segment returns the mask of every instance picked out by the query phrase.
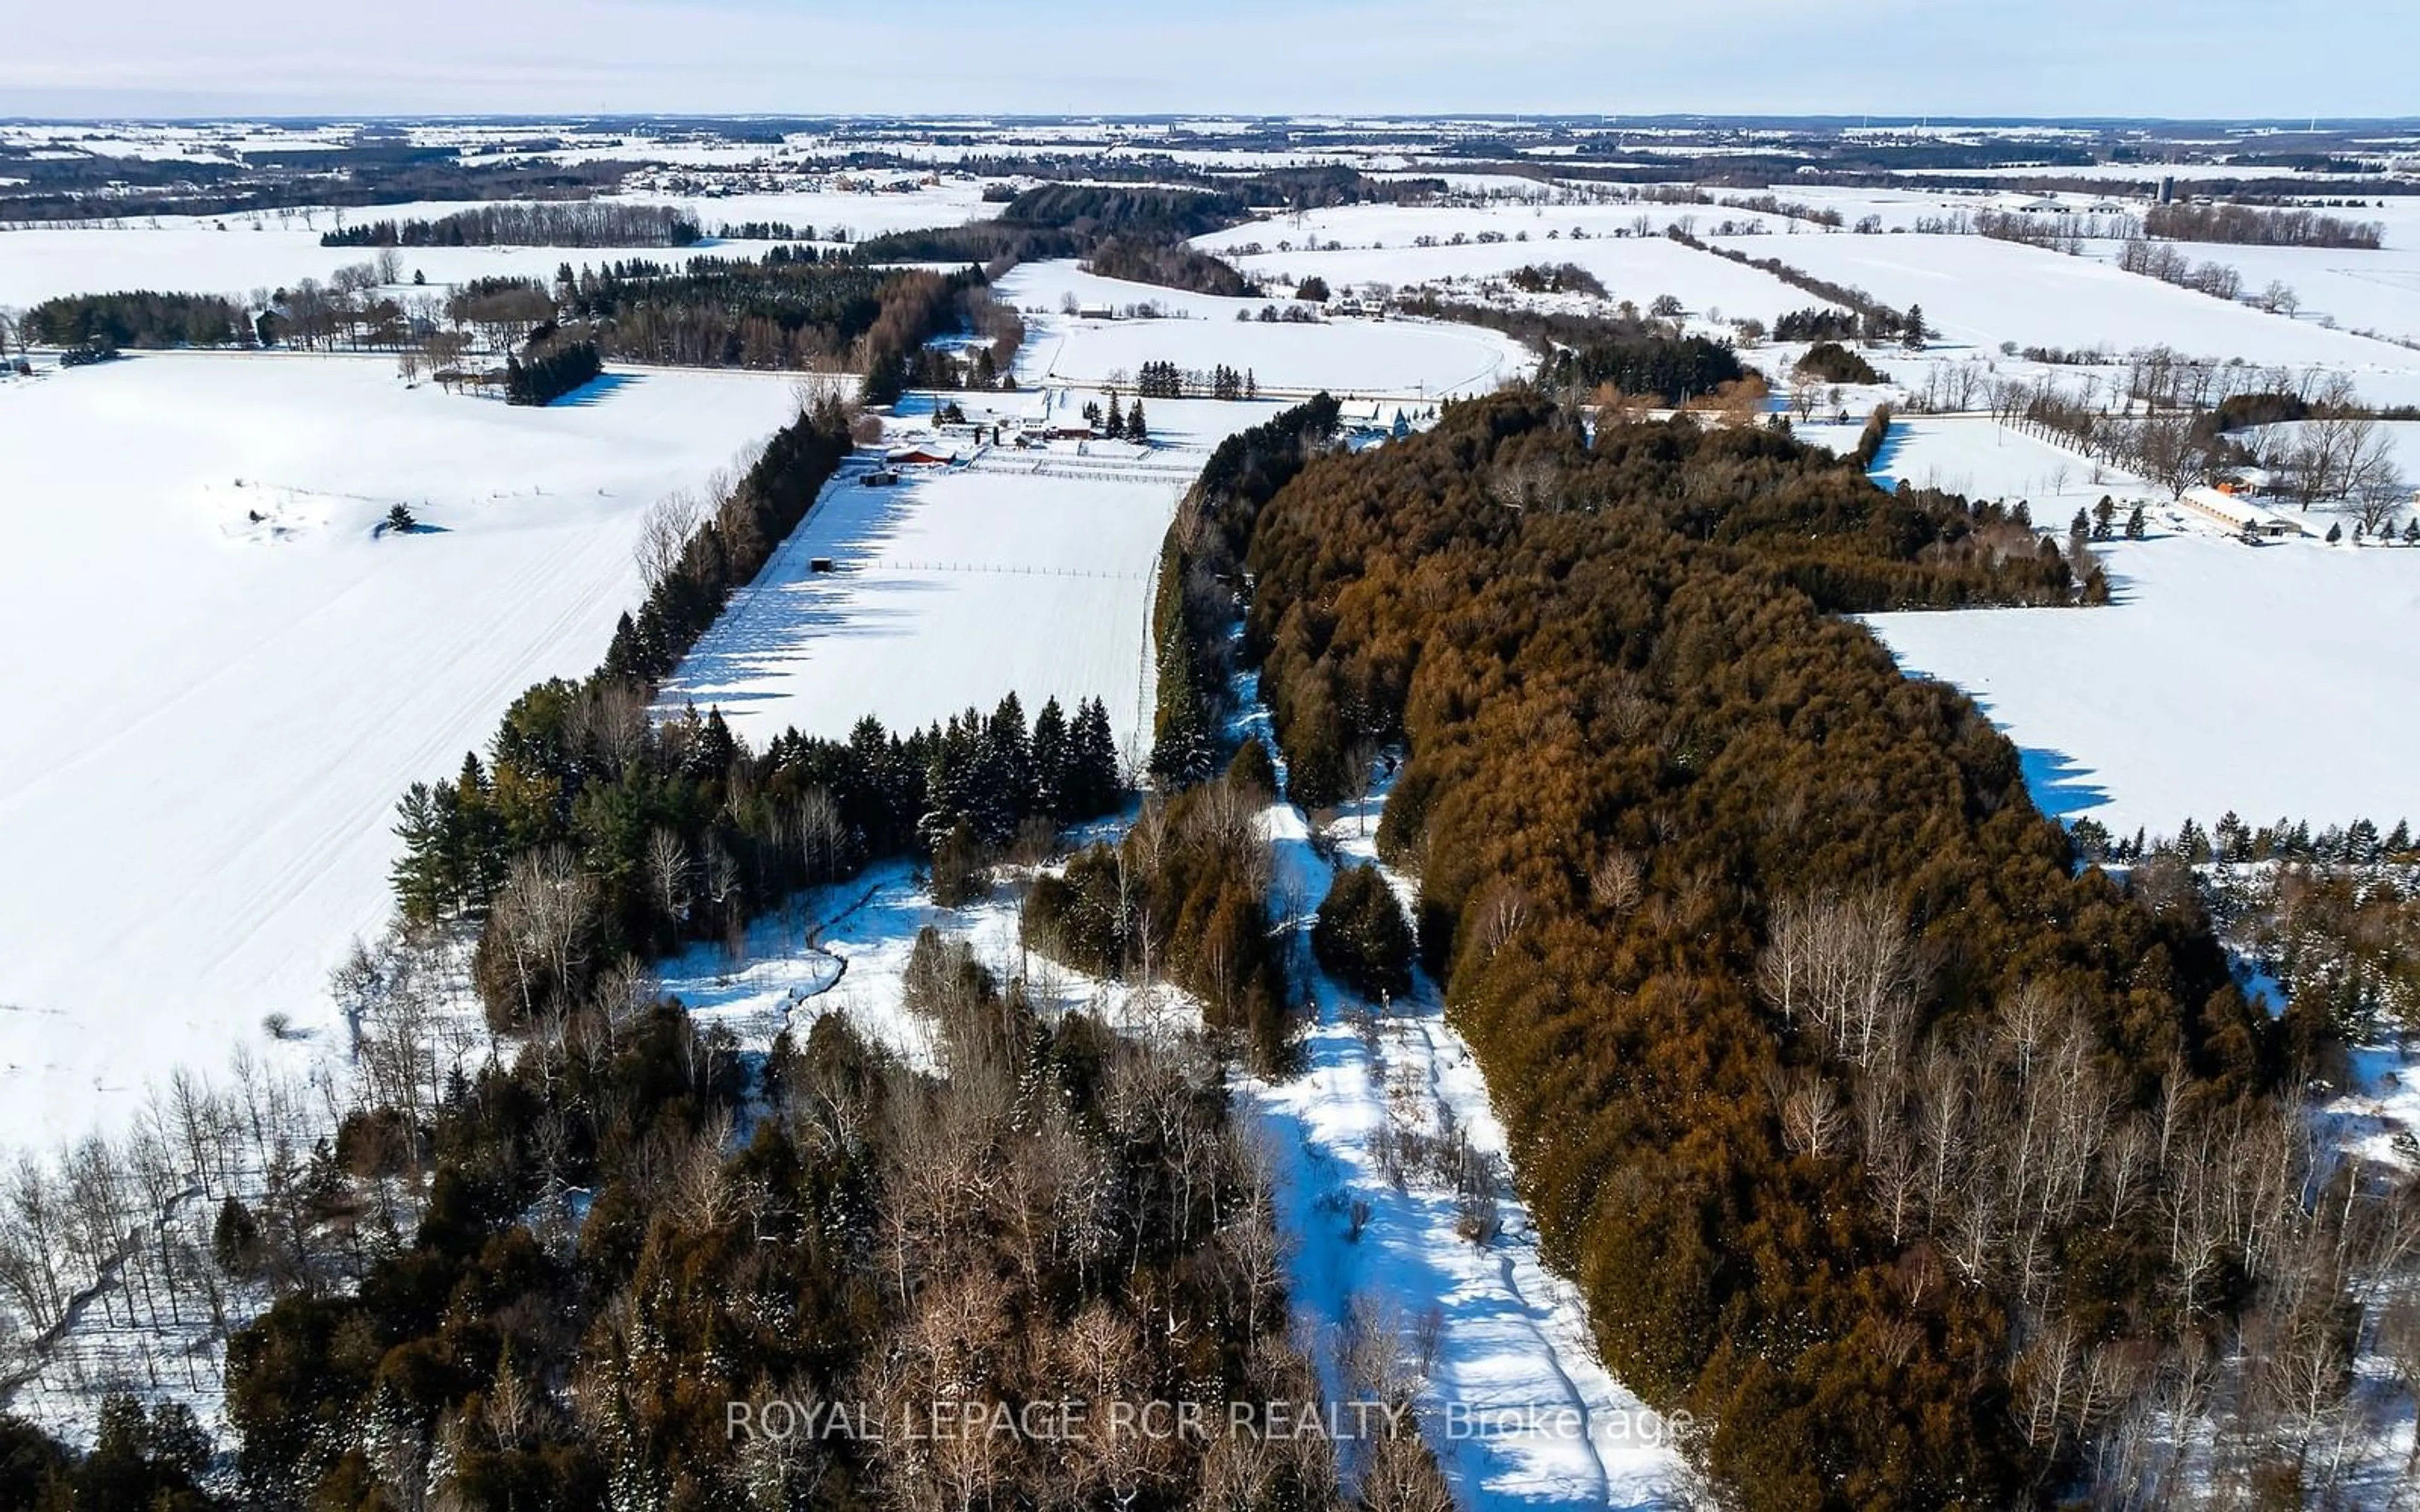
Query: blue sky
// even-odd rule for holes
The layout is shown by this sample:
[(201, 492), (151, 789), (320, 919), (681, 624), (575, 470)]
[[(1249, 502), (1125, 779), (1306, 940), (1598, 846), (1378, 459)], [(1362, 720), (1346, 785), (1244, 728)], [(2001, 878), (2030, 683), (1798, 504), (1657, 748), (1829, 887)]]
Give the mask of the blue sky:
[(1488, 5), (1444, 0), (1233, 0), (1179, 5), (1060, 0), (831, 4), (822, 0), (419, 0), (391, 5), (254, 0), (128, 7), (0, 0), (0, 112), (22, 115), (667, 112), (1652, 112), (2255, 116), (2420, 115), (2420, 5), (2411, 0), (1888, 0), (1722, 7), (1633, 0), (1550, 0)]

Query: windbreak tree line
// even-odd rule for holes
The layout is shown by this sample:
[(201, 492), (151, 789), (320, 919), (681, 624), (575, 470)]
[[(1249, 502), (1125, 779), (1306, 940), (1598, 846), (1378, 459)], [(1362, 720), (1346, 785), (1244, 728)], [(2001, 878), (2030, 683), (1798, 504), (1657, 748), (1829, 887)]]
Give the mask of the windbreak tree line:
[(2144, 215), (2144, 231), (2149, 237), (2190, 242), (2377, 250), (2383, 245), (2382, 226), (2379, 223), (2350, 221), (2304, 208), (2269, 208), (2226, 203), (2175, 203), (2151, 207)]
[(243, 307), (222, 296), (143, 291), (54, 297), (34, 306), (20, 318), (18, 333), (22, 341), (69, 347), (148, 348), (255, 345), (258, 336), (252, 319)]
[(1152, 628), (1157, 678), (1149, 771), (1163, 785), (1179, 786), (1201, 780), (1218, 769), (1218, 733), (1229, 706), (1232, 671), (1227, 631), (1242, 600), (1245, 552), (1258, 510), (1334, 439), (1342, 407), (1324, 393), (1220, 442), (1184, 501), (1163, 546), (1153, 609)]
[(506, 245), (531, 247), (686, 247), (701, 239), (697, 222), (674, 208), (592, 201), (570, 201), (482, 206), (432, 219), (378, 220), (323, 232), (320, 244), (331, 247), (412, 248)]
[[(2181, 1474), (2180, 1414), (2206, 1409), (2201, 1365), (2257, 1315), (2260, 1369), (2290, 1372), (2341, 1316), (2318, 1256), (2360, 1249), (2292, 1177), (2292, 1113), (2267, 1095), (2308, 1027), (2271, 1025), (2242, 1000), (2198, 907), (2075, 872), (2069, 840), (2029, 804), (2015, 749), (1954, 689), (1908, 680), (1850, 614), (1897, 608), (2077, 601), (2059, 553), (2009, 549), (1958, 500), (1877, 491), (1858, 469), (1766, 429), (1603, 424), (1590, 441), (1551, 396), (1517, 393), (1451, 407), (1435, 432), (1357, 456), (1316, 457), (1268, 499), (1197, 520), (1176, 556), (1200, 562), (1240, 534), (1251, 585), (1245, 638), (1302, 805), (1334, 803), (1379, 743), (1409, 749), (1379, 832), (1383, 853), (1419, 877), (1418, 941), (1502, 1099), (1521, 1182), (1551, 1256), (1582, 1285), (1606, 1358), (1630, 1385), (1713, 1425), (1697, 1452), (1744, 1507), (2004, 1505)], [(2304, 1474), (2274, 1437), (2255, 1432), (2243, 1452), (2262, 1476)]]

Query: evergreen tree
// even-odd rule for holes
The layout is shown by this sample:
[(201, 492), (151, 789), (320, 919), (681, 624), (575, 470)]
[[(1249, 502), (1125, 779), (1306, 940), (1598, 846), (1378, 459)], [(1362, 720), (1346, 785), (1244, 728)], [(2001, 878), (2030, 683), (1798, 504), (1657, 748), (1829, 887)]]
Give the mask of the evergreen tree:
[(1412, 930), (1392, 890), (1377, 869), (1366, 864), (1339, 872), (1317, 914), (1312, 933), (1313, 951), (1323, 965), (1342, 983), (1367, 998), (1399, 995), (1409, 990), (1414, 944)]
[(1082, 702), (1070, 734), (1068, 759), (1063, 788), (1067, 817), (1071, 822), (1091, 819), (1111, 811), (1117, 807), (1121, 792), (1116, 744), (1104, 702), (1096, 698)]
[(66, 1450), (33, 1424), (18, 1417), (0, 1413), (0, 1507), (44, 1512), (68, 1512), (74, 1503), (69, 1473), (70, 1459)]
[(630, 613), (625, 609), (619, 617), (603, 665), (606, 674), (619, 681), (653, 681), (651, 674), (643, 665), (636, 625)]
[(458, 890), (458, 906), (473, 916), (483, 916), (504, 882), (508, 864), (505, 853), (505, 827), (495, 799), (493, 785), (476, 752), (468, 750), (455, 786), (457, 820), (453, 839), (452, 882)]
[(458, 895), (454, 868), (457, 847), (458, 802), (454, 784), (441, 780), (437, 784), (412, 783), (399, 801), (394, 832), (403, 843), (403, 852), (390, 872), (399, 905), (408, 919), (426, 924), (445, 917)]
[(1072, 748), (1070, 733), (1063, 709), (1054, 696), (1047, 699), (1034, 718), (1031, 739), (1032, 783), (1028, 800), (1031, 810), (1061, 823), (1068, 820), (1067, 783)]
[(691, 747), (688, 766), (691, 776), (719, 779), (728, 773), (739, 752), (738, 745), (717, 705), (710, 708)]
[(1140, 399), (1137, 398), (1131, 406), (1126, 424), (1127, 440), (1142, 443), (1149, 439), (1143, 407)]
[(2189, 817), (2180, 828), (2175, 844), (2175, 850), (2180, 856), (2193, 863), (2206, 863), (2212, 858), (2211, 846), (2208, 835), (2195, 819)]
[(1162, 688), (1158, 712), (1158, 725), (1149, 761), (1150, 775), (1165, 788), (1182, 788), (1205, 779), (1213, 770), (1213, 742), (1203, 723), (1201, 699), (1179, 692), (1171, 682), (1171, 671), (1181, 680), (1190, 662), (1174, 647), (1171, 654), (1161, 656)]
[(1922, 350), (1925, 345), (1928, 331), (1920, 305), (1912, 304), (1906, 314), (1903, 326), (1903, 337), (1905, 345), (1910, 350)]
[(2138, 501), (2131, 511), (2125, 529), (2126, 539), (2140, 540), (2147, 536), (2147, 519), (2144, 506)]
[(977, 830), (986, 841), (999, 845), (1012, 838), (1029, 811), (1033, 785), (1033, 764), (1028, 732), (1019, 699), (1012, 692), (1004, 696), (984, 726), (978, 744), (976, 775), (973, 795)]
[(967, 820), (972, 808), (977, 729), (971, 710), (963, 716), (953, 716), (945, 727), (937, 726), (928, 739), (925, 810), (917, 825), (927, 847), (937, 850), (954, 827)]
[(164, 1402), (148, 1414), (132, 1396), (111, 1394), (101, 1404), (95, 1445), (72, 1475), (78, 1506), (141, 1509), (145, 1512), (198, 1512), (213, 1504), (199, 1484), (211, 1460), (211, 1443), (187, 1405)]

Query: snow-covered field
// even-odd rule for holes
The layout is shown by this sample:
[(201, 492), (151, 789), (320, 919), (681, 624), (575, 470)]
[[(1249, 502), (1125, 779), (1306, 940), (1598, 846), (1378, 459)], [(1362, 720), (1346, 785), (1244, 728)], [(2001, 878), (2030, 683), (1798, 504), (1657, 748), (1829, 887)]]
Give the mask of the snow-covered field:
[[(1544, 240), (1543, 230), (1529, 230), (1531, 240), (1416, 247), (1400, 243), (1333, 251), (1268, 252), (1234, 259), (1245, 271), (1290, 289), (1302, 277), (1318, 274), (1336, 290), (1375, 283), (1399, 286), (1455, 279), (1486, 279), (1529, 265), (1575, 264), (1598, 277), (1611, 301), (1630, 301), (1643, 310), (1668, 293), (1695, 314), (1717, 311), (1730, 317), (1754, 316), (1769, 321), (1784, 312), (1829, 302), (1764, 272), (1683, 246), (1661, 235), (1657, 235), (1620, 237), (1593, 234), (1587, 239)], [(1439, 211), (1440, 219), (1522, 215), (1528, 212)], [(1543, 209), (1544, 225), (1554, 226), (1571, 210), (1561, 208)], [(1776, 238), (1773, 255), (1784, 255), (1795, 239)], [(1680, 208), (1654, 206), (1650, 212), (1669, 212)]]
[[(2177, 251), (2196, 263), (2208, 261), (2231, 266), (2241, 273), (2246, 294), (2259, 293), (2273, 282), (2285, 284), (2300, 300), (2296, 319), (2314, 325), (2325, 320), (2345, 331), (2372, 331), (2391, 340), (2420, 342), (2420, 247), (2410, 238), (2379, 250), (2266, 247), (2176, 242)], [(2115, 259), (2118, 243), (2092, 243), (2093, 255)], [(2323, 211), (2358, 220), (2372, 218), (2370, 211)]]
[[(1668, 224), (1682, 217), (1754, 219), (1753, 213), (1697, 205), (1620, 202), (1571, 205), (1545, 205), (1515, 202), (1485, 206), (1346, 205), (1287, 214), (1197, 238), (1198, 247), (1224, 255), (1255, 243), (1267, 253), (1295, 252), (1337, 242), (1346, 249), (1411, 249), (1422, 236), (1449, 243), (1456, 235), (1471, 238), (1492, 233), (1508, 239), (1498, 253), (1528, 247), (1532, 261), (1551, 251), (1563, 251), (1575, 230), (1584, 234), (1579, 243), (1635, 230), (1644, 217), (1651, 237), (1660, 237)], [(1559, 232), (1559, 239), (1548, 241), (1548, 232)], [(1511, 239), (1526, 234), (1527, 244)]]
[[(1340, 395), (1379, 393), (1429, 400), (1490, 392), (1533, 370), (1536, 357), (1515, 340), (1482, 328), (1421, 320), (1342, 318), (1310, 324), (1237, 319), (1286, 300), (1224, 299), (1098, 278), (1064, 262), (1023, 266), (1000, 281), (999, 298), (1028, 311), (1029, 340), (1017, 362), (1016, 379), (1029, 387), (1056, 382), (1096, 388), (1116, 373), (1133, 374), (1148, 362), (1167, 361), (1192, 371), (1225, 364), (1252, 373), (1263, 390), (1302, 395), (1323, 388)], [(1157, 303), (1169, 319), (1083, 319), (1058, 314), (1064, 295), (1072, 292), (1086, 306)]]
[(2242, 359), (2254, 364), (2316, 365), (2350, 372), (2363, 397), (2381, 405), (2420, 401), (2420, 352), (2250, 308), (2122, 271), (2100, 260), (1973, 236), (1830, 236), (1740, 238), (1729, 243), (1758, 256), (1774, 255), (1820, 277), (1857, 286), (1893, 305), (1921, 304), (1928, 323), (1949, 342), (1990, 351), (2006, 340), (2026, 347), (2126, 350), (2164, 345), (2192, 356)]
[[(0, 641), (15, 649), (0, 675), (0, 1148), (48, 1141), (111, 1120), (174, 1067), (221, 1068), (240, 1041), (271, 1060), (313, 1054), (308, 1042), (271, 1048), (259, 1025), (273, 1011), (326, 1039), (323, 975), (356, 933), (374, 932), (387, 913), (392, 806), (409, 782), (448, 775), (530, 681), (591, 669), (638, 587), (631, 548), (640, 511), (666, 491), (690, 486), (785, 421), (795, 403), (787, 381), (740, 374), (650, 372), (621, 375), (546, 410), (402, 387), (386, 361), (271, 356), (147, 356), (0, 385), (0, 442), (14, 473), (0, 508)], [(431, 530), (374, 539), (372, 527), (401, 501)]]
[(986, 711), (1013, 689), (1031, 712), (1052, 695), (1071, 709), (1080, 697), (1103, 698), (1119, 738), (1130, 748), (1144, 737), (1152, 687), (1146, 632), (1153, 571), (1177, 501), (1202, 457), (1156, 465), (1072, 454), (1044, 457), (994, 449), (965, 470), (912, 469), (895, 487), (865, 487), (855, 467), (829, 486), (811, 517), (700, 643), (663, 691), (664, 702), (720, 705), (737, 732), (759, 744), (787, 728), (838, 739), (869, 712), (899, 731), (974, 707)]
[[(1981, 500), (2027, 502), (2032, 518), (2043, 529), (2063, 531), (2077, 508), (2091, 508), (2105, 495), (2124, 509), (2137, 501), (2165, 503), (2170, 494), (2131, 474), (1982, 416), (1919, 416), (1895, 420), (1872, 474), (1885, 488), (1903, 482)], [(1856, 446), (1864, 421), (1854, 413), (1851, 424), (1802, 425), (1796, 434), (1843, 453)]]
[(2102, 548), (2118, 602), (2100, 608), (1879, 614), (1869, 621), (1908, 670), (1951, 681), (1973, 695), (2021, 748), (2036, 801), (2055, 815), (2095, 818), (2118, 833), (2173, 834), (2188, 815), (2206, 825), (2231, 809), (2251, 823), (2306, 818), (2317, 825), (2367, 816), (2385, 828), (2420, 809), (2411, 753), (2420, 737), (2420, 668), (2407, 653), (2420, 628), (2420, 550), (2280, 543), (2259, 548), (2163, 525), (2154, 539)]
[[(375, 258), (376, 249), (321, 246), (325, 231), (381, 220), (435, 219), (473, 206), (459, 202), (425, 202), (345, 209), (306, 208), (221, 216), (171, 216), (0, 228), (0, 307), (28, 306), (56, 296), (132, 288), (235, 294), (289, 286), (306, 276), (325, 281), (337, 268)], [(717, 242), (712, 232), (749, 222), (784, 222), (827, 242), (838, 232), (854, 240), (886, 232), (961, 224), (999, 208), (981, 202), (979, 183), (950, 180), (910, 193), (808, 190), (702, 196), (678, 193), (638, 191), (612, 202), (677, 206), (706, 228), (707, 239), (690, 247), (622, 249), (484, 246), (397, 249), (407, 281), (417, 271), (431, 285), (448, 285), (482, 277), (522, 276), (551, 280), (561, 264), (592, 265), (629, 256), (679, 265), (700, 255), (756, 256), (766, 242)]]
[[(2039, 528), (2062, 533), (2075, 511), (2110, 496), (2121, 511), (2147, 506), (2152, 538), (2097, 545), (2117, 601), (2103, 608), (1892, 613), (1869, 619), (1908, 671), (1950, 681), (1972, 694), (2021, 748), (2036, 801), (2055, 816), (2094, 818), (2117, 832), (2173, 833), (2188, 815), (2207, 825), (2230, 808), (2254, 824), (2285, 816), (2324, 825), (2368, 815), (2386, 828), (2407, 812), (2420, 815), (2420, 788), (2407, 757), (2420, 671), (2397, 651), (2420, 631), (2420, 549), (2329, 548), (2315, 539), (2250, 548), (2172, 505), (2169, 491), (1980, 416), (1922, 416), (1898, 421), (1872, 473), (1887, 487), (1901, 480), (1977, 498), (2026, 502)], [(1843, 451), (1856, 441), (1857, 424), (1798, 426), (1801, 438)]]
[[(0, 306), (27, 306), (62, 295), (139, 289), (247, 295), (251, 290), (287, 287), (306, 277), (326, 281), (339, 267), (371, 261), (375, 249), (321, 246), (318, 238), (334, 224), (330, 211), (297, 213), (285, 224), (277, 217), (209, 219), (174, 218), (104, 225), (43, 226), (0, 230)], [(577, 266), (635, 255), (675, 264), (702, 255), (754, 254), (762, 244), (708, 242), (690, 247), (631, 250), (480, 247), (398, 249), (406, 281), (418, 271), (432, 285), (446, 285), (496, 275), (550, 279), (566, 260)], [(442, 214), (460, 206), (395, 206), (398, 213)], [(385, 216), (380, 212), (349, 211), (353, 221)]]

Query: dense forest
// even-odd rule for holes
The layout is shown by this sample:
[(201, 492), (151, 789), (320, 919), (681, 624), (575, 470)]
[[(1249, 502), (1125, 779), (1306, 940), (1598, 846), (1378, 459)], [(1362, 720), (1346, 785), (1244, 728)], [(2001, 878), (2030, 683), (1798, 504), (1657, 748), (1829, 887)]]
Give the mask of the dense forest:
[(2243, 1000), (2193, 894), (2124, 887), (2087, 867), (2027, 799), (2015, 752), (1954, 689), (1903, 679), (1879, 643), (1842, 614), (1898, 607), (2075, 602), (2073, 576), (2057, 546), (1937, 495), (1880, 493), (1853, 467), (1767, 429), (1602, 424), (1590, 437), (1552, 396), (1513, 394), (1452, 407), (1433, 434), (1349, 459), (1267, 436), (1235, 454), (1280, 486), (1197, 492), (1178, 524), (1160, 622), (1190, 627), (1163, 720), (1163, 772), (1199, 774), (1197, 705), (1249, 570), (1246, 659), (1257, 663), (1299, 804), (1335, 803), (1387, 743), (1408, 750), (1380, 829), (1381, 851), (1419, 877), (1419, 946), (1500, 1094), (1523, 1185), (1551, 1253), (1582, 1285), (1606, 1361), (1635, 1388), (1715, 1425), (1697, 1450), (1740, 1505), (1758, 1508), (2007, 1504), (2091, 1491), (2121, 1504), (2167, 1495), (2207, 1414), (2230, 1484), (2273, 1494), (2328, 1483), (2327, 1415), (2291, 1407), (2293, 1380), (2341, 1397), (2349, 1296), (2385, 1261), (2399, 1199), (2337, 1180), (2327, 1202), (2310, 1200), (2291, 1107), (2272, 1095), (2316, 1033), (2300, 1010), (2274, 1026)]
[(1603, 389), (1605, 398), (1652, 399), (1669, 409), (1710, 396), (1750, 378), (1730, 343), (1680, 333), (1676, 320), (1633, 313), (1599, 315), (1501, 307), (1425, 297), (1405, 301), (1406, 313), (1497, 329), (1520, 340), (1539, 355), (1538, 383), (1581, 394)]
[(1136, 981), (1169, 980), (1196, 996), (1206, 1026), (1264, 1074), (1287, 1075), (1296, 1069), (1295, 1038), (1302, 1014), (1290, 997), (1280, 936), (1266, 907), (1271, 862), (1256, 816), (1276, 795), (1272, 765), (1256, 746), (1247, 746), (1219, 780), (1192, 787), (1164, 805), (1155, 800), (1117, 844), (1100, 843), (1072, 857), (1061, 874), (1038, 876), (1023, 908), (1023, 938), (1047, 954), (1104, 979)]
[(1549, 381), (1590, 390), (1606, 384), (1626, 395), (1652, 397), (1677, 406), (1742, 380), (1747, 376), (1730, 345), (1699, 336), (1676, 336), (1645, 332), (1603, 336), (1575, 349), (1559, 349), (1546, 364), (1545, 375)]
[[(1118, 1408), (1183, 1401), (1224, 1404), (1315, 1399), (1311, 1365), (1289, 1345), (1281, 1257), (1267, 1194), (1229, 1120), (1217, 1061), (1196, 1051), (1146, 1049), (1079, 1013), (1049, 1019), (929, 930), (914, 948), (906, 1008), (934, 1027), (938, 1072), (912, 1071), (830, 1013), (750, 1068), (672, 1005), (582, 1004), (562, 1035), (530, 1040), (515, 1062), (457, 1088), (414, 1130), (436, 1171), (417, 1229), (346, 1294), (289, 1297), (233, 1341), (229, 1410), (240, 1428), (246, 1506), (442, 1504), (506, 1508), (1030, 1505), (1324, 1507), (1338, 1500), (1333, 1445), (1249, 1432), (1153, 1436), (1113, 1429)], [(352, 1174), (399, 1173), (418, 1158), (375, 1115), (349, 1120), (338, 1157)], [(1440, 1484), (1416, 1437), (1367, 1446), (1433, 1498)], [(1055, 1416), (1073, 1394), (1085, 1415)]]
[(1222, 297), (1257, 297), (1261, 290), (1232, 265), (1183, 243), (1118, 237), (1104, 241), (1092, 252), (1087, 261), (1088, 270), (1098, 276)]
[(413, 248), (507, 245), (539, 247), (685, 247), (701, 239), (697, 223), (674, 208), (594, 201), (568, 201), (476, 207), (434, 219), (380, 220), (329, 231), (321, 236), (321, 245), (335, 247)]

